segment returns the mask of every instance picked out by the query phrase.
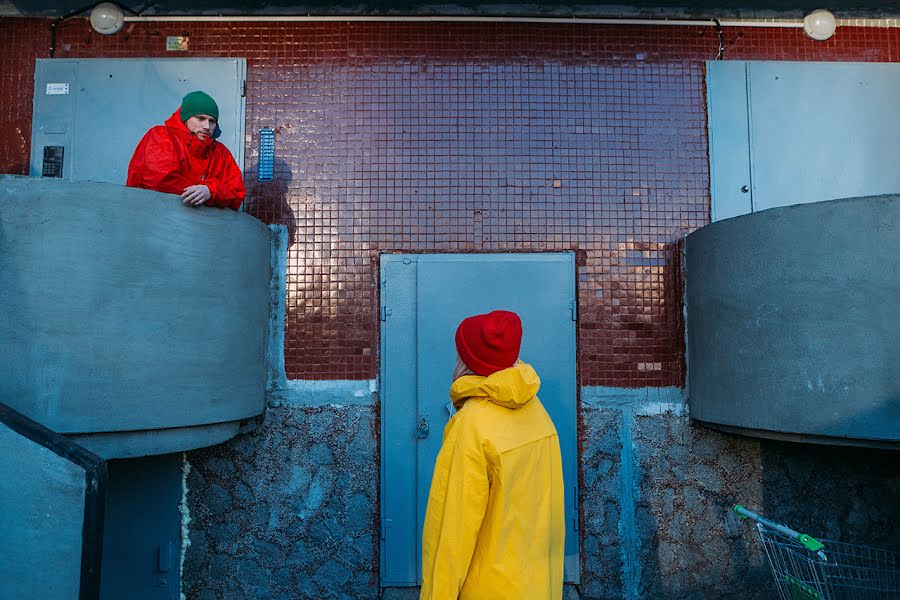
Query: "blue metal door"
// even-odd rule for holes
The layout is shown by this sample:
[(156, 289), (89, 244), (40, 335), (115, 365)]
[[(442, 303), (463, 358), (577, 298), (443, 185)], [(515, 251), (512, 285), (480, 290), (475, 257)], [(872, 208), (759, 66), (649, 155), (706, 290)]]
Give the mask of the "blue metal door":
[(896, 193), (900, 187), (900, 169), (896, 168), (900, 149), (900, 112), (896, 106), (900, 89), (900, 65), (888, 63), (825, 63), (768, 61), (712, 61), (707, 63), (707, 91), (712, 203), (710, 220), (715, 221), (775, 207), (851, 197)]
[(421, 533), (434, 464), (441, 444), (443, 428), (450, 416), (449, 394), (455, 360), (454, 330), (464, 317), (497, 309), (514, 310), (523, 320), (522, 359), (534, 366), (543, 381), (539, 395), (559, 431), (566, 488), (567, 535), (566, 542), (566, 581), (578, 582), (576, 390), (575, 349), (575, 270), (573, 253), (536, 254), (450, 255), (382, 255), (381, 283), (382, 313), (382, 526), (382, 586), (408, 586), (420, 584), (421, 562)]

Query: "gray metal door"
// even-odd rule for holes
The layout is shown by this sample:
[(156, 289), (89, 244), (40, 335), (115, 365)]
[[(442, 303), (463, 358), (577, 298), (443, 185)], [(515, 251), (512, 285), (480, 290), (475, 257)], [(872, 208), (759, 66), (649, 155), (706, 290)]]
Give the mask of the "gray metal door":
[(192, 59), (38, 59), (36, 63), (30, 175), (41, 176), (45, 171), (45, 153), (49, 150), (52, 157), (48, 168), (53, 169), (53, 160), (60, 159), (61, 173), (48, 175), (74, 180), (125, 184), (129, 160), (139, 140), (150, 127), (161, 124), (179, 107), (185, 93), (196, 90), (207, 91), (216, 101), (220, 110), (221, 141), (232, 153), (239, 166), (243, 165), (244, 143), (244, 108), (243, 86), (246, 72), (246, 59)]
[(824, 63), (769, 61), (711, 61), (706, 64), (712, 201), (711, 216), (712, 222), (774, 207), (844, 198), (900, 192), (900, 112), (897, 99), (900, 94), (900, 65), (887, 63)]
[[(501, 308), (516, 311), (523, 320), (522, 359), (534, 365), (542, 381), (539, 395), (559, 431), (566, 488), (566, 581), (578, 582), (576, 389), (575, 348), (575, 256), (570, 253), (538, 254), (446, 255), (383, 255), (381, 264), (382, 332), (381, 342), (382, 470), (382, 586), (411, 586), (420, 584), (421, 562), (421, 533), (434, 464), (441, 444), (443, 428), (450, 416), (448, 392), (455, 363), (454, 333), (459, 321), (468, 316)], [(416, 434), (422, 422), (428, 425), (428, 435), (418, 440)]]

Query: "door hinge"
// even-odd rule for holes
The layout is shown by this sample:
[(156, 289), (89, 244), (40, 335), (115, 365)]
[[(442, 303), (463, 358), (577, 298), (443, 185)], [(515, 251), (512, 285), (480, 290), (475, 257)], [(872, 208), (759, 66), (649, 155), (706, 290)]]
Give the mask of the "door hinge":
[(243, 80), (242, 83), (241, 97), (243, 98), (246, 97), (246, 80)]
[(572, 321), (577, 321), (577, 315), (578, 309), (577, 304), (577, 300), (572, 300), (570, 303), (570, 308)]
[(160, 572), (167, 572), (170, 570), (172, 557), (172, 542), (165, 542), (158, 547), (158, 559), (157, 570)]
[(381, 306), (381, 321), (386, 321), (389, 315), (390, 317), (392, 310), (391, 309), (385, 306)]
[(574, 531), (578, 532), (580, 528), (579, 525), (580, 520), (579, 507), (578, 490), (577, 486), (574, 486), (574, 492), (573, 496), (574, 500), (573, 521)]

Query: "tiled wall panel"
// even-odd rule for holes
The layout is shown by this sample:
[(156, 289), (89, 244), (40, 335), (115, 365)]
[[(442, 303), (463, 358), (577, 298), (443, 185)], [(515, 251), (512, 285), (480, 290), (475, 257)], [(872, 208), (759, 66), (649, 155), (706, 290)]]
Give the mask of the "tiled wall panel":
[[(267, 222), (287, 224), (290, 234), (285, 360), (288, 377), (308, 379), (366, 379), (377, 373), (377, 259), (379, 252), (469, 252), (579, 250), (579, 363), (581, 384), (626, 387), (683, 385), (683, 332), (678, 243), (686, 233), (708, 222), (709, 192), (703, 61), (716, 57), (719, 42), (714, 28), (496, 24), (350, 23), (139, 23), (111, 37), (94, 34), (82, 18), (58, 26), (56, 57), (238, 56), (248, 58), (246, 176), (248, 187), (247, 211)], [(34, 59), (47, 56), (49, 20), (0, 18), (0, 172), (27, 172)], [(842, 28), (832, 40), (816, 43), (795, 29), (725, 29), (725, 59), (900, 61), (900, 33), (897, 29)], [(255, 181), (259, 128), (276, 129), (275, 180)], [(178, 54), (164, 50), (167, 35), (189, 35), (189, 52)], [(161, 110), (161, 122), (174, 107)]]

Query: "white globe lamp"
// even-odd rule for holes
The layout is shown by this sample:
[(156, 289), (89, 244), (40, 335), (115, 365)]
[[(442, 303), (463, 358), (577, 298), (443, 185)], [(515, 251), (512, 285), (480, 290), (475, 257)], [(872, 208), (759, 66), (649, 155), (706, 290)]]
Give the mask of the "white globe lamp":
[(803, 27), (806, 35), (814, 40), (821, 41), (829, 39), (834, 35), (836, 28), (836, 20), (834, 16), (830, 11), (823, 9), (817, 9), (806, 15), (803, 21)]
[(116, 4), (109, 2), (102, 2), (94, 7), (90, 15), (90, 22), (93, 29), (97, 32), (104, 35), (111, 35), (120, 31), (124, 25), (124, 13)]

